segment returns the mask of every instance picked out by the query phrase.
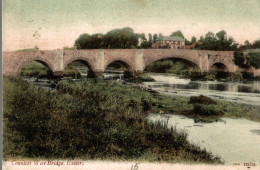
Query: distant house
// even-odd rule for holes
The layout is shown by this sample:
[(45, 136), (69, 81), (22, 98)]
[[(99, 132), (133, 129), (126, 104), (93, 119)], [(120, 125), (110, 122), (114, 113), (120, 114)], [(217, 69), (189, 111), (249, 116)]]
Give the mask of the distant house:
[(161, 37), (155, 41), (156, 42), (152, 44), (152, 48), (162, 48), (179, 49), (185, 49), (185, 39), (184, 39), (180, 37), (169, 37), (163, 36)]

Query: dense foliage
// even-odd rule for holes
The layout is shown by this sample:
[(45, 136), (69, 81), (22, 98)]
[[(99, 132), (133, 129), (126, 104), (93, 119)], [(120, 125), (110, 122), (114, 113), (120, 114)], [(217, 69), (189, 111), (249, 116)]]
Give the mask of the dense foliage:
[[(74, 47), (78, 49), (119, 49), (142, 48), (152, 48), (152, 44), (155, 43), (158, 38), (162, 38), (163, 36), (161, 33), (157, 34), (153, 34), (153, 36), (150, 32), (147, 36), (143, 33), (134, 33), (133, 29), (129, 27), (118, 29), (114, 29), (110, 31), (105, 34), (96, 34), (90, 35), (86, 33), (79, 36), (79, 37), (75, 42)], [(220, 31), (215, 34), (209, 31), (205, 36), (201, 36), (199, 40), (194, 36), (192, 36), (191, 40), (186, 39), (184, 35), (181, 30), (173, 31), (170, 36), (175, 36), (180, 37), (185, 39), (185, 45), (194, 45), (196, 49), (206, 50), (227, 51), (234, 51), (238, 49), (241, 50), (249, 49), (260, 48), (260, 40), (257, 40), (251, 44), (247, 41), (242, 45), (238, 46), (239, 44), (235, 42), (235, 41), (232, 37), (228, 36), (225, 30)]]
[(126, 49), (137, 48), (139, 44), (140, 48), (151, 48), (153, 41), (154, 43), (156, 38), (157, 40), (157, 34), (151, 35), (153, 34), (148, 34), (148, 41), (144, 33), (140, 34), (136, 33), (134, 33), (133, 29), (129, 27), (124, 28), (112, 30), (103, 35), (104, 34), (92, 34), (94, 35), (84, 34), (80, 35), (78, 39), (75, 42), (74, 46), (78, 49)]
[(194, 104), (193, 109), (190, 113), (194, 115), (207, 116), (219, 116), (224, 115), (224, 113), (221, 108), (220, 108), (216, 106), (217, 102), (214, 100), (208, 97), (202, 95), (200, 96), (191, 96), (190, 99), (189, 103), (192, 104)]
[(204, 36), (205, 37), (201, 36), (197, 44), (196, 45), (196, 49), (207, 50), (218, 50), (225, 51), (232, 50), (236, 50), (238, 45), (234, 40), (232, 37), (228, 37), (226, 31), (222, 30), (215, 34), (211, 32), (209, 32)]
[(236, 52), (234, 52), (234, 63), (238, 66), (242, 68), (246, 68), (253, 67), (256, 69), (260, 68), (260, 52), (249, 52), (246, 54), (242, 53), (244, 52), (238, 51)]
[(242, 68), (247, 68), (248, 66), (249, 65), (245, 64), (245, 58), (243, 52), (239, 51), (235, 51), (234, 54), (234, 63), (238, 66)]
[(178, 75), (189, 76), (195, 73), (195, 72), (199, 72), (198, 68), (195, 66), (191, 66), (189, 67), (187, 63), (185, 64), (184, 62), (172, 59), (167, 59), (163, 60), (157, 61), (151, 64), (146, 67), (145, 71), (161, 73), (172, 73)]
[(260, 39), (259, 39), (255, 41), (251, 44), (247, 39), (247, 42), (246, 40), (244, 44), (239, 47), (239, 50), (256, 49), (260, 49)]
[(220, 163), (219, 159), (193, 145), (188, 142), (184, 133), (178, 133), (173, 129), (169, 129), (165, 126), (159, 123), (151, 124), (145, 120), (146, 112), (151, 109), (152, 103), (156, 97), (153, 93), (145, 92), (138, 88), (119, 84), (115, 82), (109, 82), (98, 80), (82, 81), (74, 82), (69, 80), (65, 80), (59, 83), (57, 91), (50, 91), (33, 87), (28, 83), (20, 79), (14, 78), (4, 78), (4, 111), (3, 117), (4, 131), (3, 138), (4, 144), (3, 149), (4, 159), (27, 158), (56, 159), (95, 159), (130, 160), (162, 161), (181, 162), (191, 162)]
[(255, 68), (255, 69), (259, 69), (260, 67), (260, 52), (258, 53), (253, 52), (249, 52), (246, 58), (247, 62), (248, 65)]

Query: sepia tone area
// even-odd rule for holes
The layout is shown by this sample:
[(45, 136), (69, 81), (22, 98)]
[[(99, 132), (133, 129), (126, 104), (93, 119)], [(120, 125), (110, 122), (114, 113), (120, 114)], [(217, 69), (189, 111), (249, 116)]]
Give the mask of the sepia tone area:
[(3, 0), (3, 49), (2, 56), (3, 94), (3, 167), (7, 169), (32, 168), (66, 169), (77, 168), (104, 169), (106, 164), (112, 169), (179, 168), (212, 168), (258, 168), (260, 163), (260, 34), (259, 16), (260, 8), (260, 1), (211, 1), (167, 1), (141, 0), (69, 1), (65, 0), (53, 1), (35, 1), (29, 0), (23, 1)]

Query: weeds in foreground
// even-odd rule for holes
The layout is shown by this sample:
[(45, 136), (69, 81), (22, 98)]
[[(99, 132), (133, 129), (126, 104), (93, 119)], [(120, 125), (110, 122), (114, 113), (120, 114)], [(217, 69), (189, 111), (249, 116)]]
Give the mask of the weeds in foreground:
[(149, 100), (149, 97), (154, 100), (153, 94), (128, 86), (121, 85), (114, 82), (107, 82), (99, 80), (72, 82), (68, 80), (60, 82), (56, 91), (48, 91), (38, 88), (33, 87), (28, 83), (20, 79), (4, 77), (4, 117), (3, 151), (4, 159), (25, 158), (60, 159), (76, 158), (79, 159), (101, 159), (124, 160), (165, 161), (173, 162), (206, 163), (220, 163), (220, 159), (205, 151), (196, 146), (189, 144), (184, 133), (178, 133), (173, 129), (168, 129), (164, 126), (160, 124), (150, 124), (146, 122), (145, 118), (152, 105), (153, 101)]

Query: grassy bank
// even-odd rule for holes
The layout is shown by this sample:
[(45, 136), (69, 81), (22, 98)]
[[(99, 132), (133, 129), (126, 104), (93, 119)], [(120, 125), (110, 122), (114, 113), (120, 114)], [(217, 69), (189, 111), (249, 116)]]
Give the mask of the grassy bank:
[(34, 77), (42, 78), (51, 76), (51, 73), (47, 66), (45, 66), (45, 65), (41, 63), (36, 61), (33, 61), (29, 63), (24, 66), (21, 71), (21, 76), (25, 76)]
[[(53, 76), (51, 72), (48, 67), (41, 63), (37, 61), (32, 61), (24, 66), (21, 71), (21, 76), (35, 77), (42, 78), (51, 78)], [(81, 74), (80, 73), (77, 69), (72, 66), (69, 66), (65, 68), (63, 77), (81, 78)]]
[(161, 106), (155, 103), (161, 101), (171, 101), (172, 107), (178, 110), (179, 108), (177, 104), (183, 105), (183, 99), (165, 97), (157, 94), (144, 91), (142, 89), (109, 81), (95, 80), (74, 82), (67, 80), (59, 82), (57, 91), (49, 91), (42, 89), (36, 88), (21, 79), (4, 77), (3, 102), (4, 109), (3, 114), (3, 126), (4, 130), (3, 139), (3, 155), (5, 160), (29, 158), (40, 159), (98, 159), (121, 160), (148, 161), (159, 161), (193, 163), (220, 163), (220, 160), (196, 146), (192, 145), (188, 142), (184, 133), (178, 133), (173, 129), (169, 129), (159, 124), (148, 124), (145, 119), (147, 112), (166, 106)]

